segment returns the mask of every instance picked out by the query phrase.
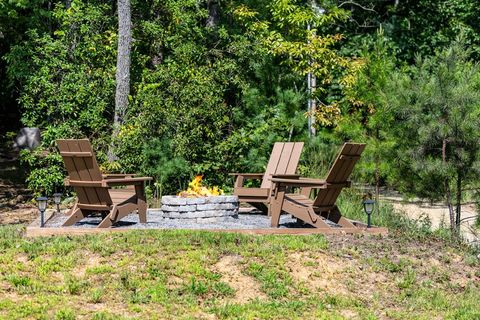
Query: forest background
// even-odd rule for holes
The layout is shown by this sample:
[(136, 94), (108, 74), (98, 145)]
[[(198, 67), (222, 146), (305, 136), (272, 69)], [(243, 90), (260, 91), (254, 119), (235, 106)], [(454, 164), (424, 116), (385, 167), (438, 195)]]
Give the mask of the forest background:
[[(480, 8), (474, 0), (317, 1), (267, 0), (166, 0), (131, 1), (132, 41), (129, 96), (126, 114), (117, 134), (113, 134), (118, 27), (117, 1), (37, 0), (0, 0), (0, 104), (3, 113), (16, 114), (21, 123), (10, 126), (39, 127), (42, 131), (42, 145), (37, 150), (21, 152), (22, 163), (29, 168), (27, 183), (36, 193), (50, 194), (63, 188), (64, 167), (55, 145), (55, 138), (88, 138), (92, 141), (102, 168), (110, 172), (138, 172), (155, 178), (149, 190), (157, 196), (182, 190), (194, 174), (203, 174), (208, 184), (220, 185), (228, 192), (232, 185), (228, 172), (263, 172), (274, 141), (307, 141), (299, 173), (311, 176), (322, 176), (342, 141), (366, 142), (368, 146), (353, 178), (358, 182), (397, 189), (405, 195), (444, 201), (450, 206), (452, 225), (460, 223), (460, 202), (478, 197), (480, 166), (480, 75), (477, 62), (480, 56)], [(308, 90), (307, 75), (316, 79), (316, 90)], [(308, 113), (307, 103), (310, 97), (317, 104), (314, 113)], [(109, 161), (107, 155), (112, 145), (116, 161)], [(309, 121), (313, 123), (314, 136), (308, 126)], [(14, 136), (13, 129), (5, 137)]]

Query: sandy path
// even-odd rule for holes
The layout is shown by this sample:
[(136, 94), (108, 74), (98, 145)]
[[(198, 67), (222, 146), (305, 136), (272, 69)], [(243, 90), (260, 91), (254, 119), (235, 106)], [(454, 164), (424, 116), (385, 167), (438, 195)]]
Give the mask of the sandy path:
[[(392, 204), (396, 210), (402, 211), (406, 213), (408, 217), (414, 220), (421, 220), (427, 218), (430, 220), (432, 229), (436, 229), (442, 226), (449, 226), (449, 215), (448, 208), (445, 204), (437, 203), (431, 204), (427, 202), (419, 200), (407, 201), (403, 200), (399, 195), (388, 195), (388, 196), (381, 197)], [(480, 243), (480, 234), (479, 230), (474, 228), (477, 213), (473, 202), (462, 205), (461, 233), (467, 242), (475, 242)]]

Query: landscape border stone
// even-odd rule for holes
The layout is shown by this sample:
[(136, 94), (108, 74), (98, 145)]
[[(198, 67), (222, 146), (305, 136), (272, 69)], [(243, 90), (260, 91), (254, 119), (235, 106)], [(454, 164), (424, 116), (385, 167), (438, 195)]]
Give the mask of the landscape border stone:
[(161, 200), (162, 204), (161, 209), (150, 211), (165, 219), (176, 219), (201, 223), (209, 223), (223, 221), (227, 221), (224, 219), (234, 219), (238, 217), (239, 203), (237, 196), (226, 195), (192, 198), (186, 198), (168, 195), (169, 196), (163, 196)]

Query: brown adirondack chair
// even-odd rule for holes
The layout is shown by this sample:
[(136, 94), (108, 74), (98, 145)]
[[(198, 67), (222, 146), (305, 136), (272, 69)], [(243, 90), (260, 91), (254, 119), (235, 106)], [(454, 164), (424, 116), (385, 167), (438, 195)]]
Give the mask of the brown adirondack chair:
[[(149, 177), (135, 177), (131, 174), (112, 174), (102, 175), (97, 163), (95, 156), (90, 143), (88, 139), (70, 139), (68, 140), (57, 140), (57, 144), (69, 175), (65, 180), (65, 186), (72, 186), (77, 194), (78, 199), (73, 208), (69, 213), (69, 217), (64, 224), (64, 226), (70, 226), (81, 220), (91, 214), (96, 212), (100, 212), (104, 218), (98, 226), (100, 228), (110, 227), (114, 223), (118, 221), (133, 211), (137, 211), (141, 223), (146, 223), (146, 211), (147, 207), (144, 189), (144, 182), (153, 179)], [(113, 186), (128, 186), (124, 189), (112, 189)]]
[[(327, 219), (345, 228), (355, 228), (355, 224), (343, 217), (335, 203), (341, 191), (345, 187), (349, 187), (351, 183), (348, 179), (361, 155), (365, 148), (365, 144), (351, 143), (345, 143), (341, 149), (325, 180), (294, 177), (287, 177), (280, 175), (275, 175), (272, 179), (273, 187), (272, 199), (270, 200), (271, 220), (272, 227), (278, 227), (280, 216), (283, 211), (317, 228), (331, 228), (324, 219)], [(287, 187), (301, 188), (300, 194), (290, 194), (286, 193)], [(312, 189), (318, 189), (318, 193), (315, 199), (310, 199), (309, 196)]]
[[(234, 188), (234, 195), (238, 196), (240, 202), (245, 202), (260, 210), (266, 214), (268, 211), (268, 205), (271, 189), (271, 177), (275, 174), (282, 174), (286, 177), (292, 176), (292, 177), (296, 176), (295, 174), (304, 144), (303, 142), (279, 142), (275, 143), (266, 169), (264, 173), (233, 173), (229, 174), (236, 177)], [(247, 179), (257, 179), (261, 180), (261, 184), (259, 188), (244, 187), (244, 181)]]

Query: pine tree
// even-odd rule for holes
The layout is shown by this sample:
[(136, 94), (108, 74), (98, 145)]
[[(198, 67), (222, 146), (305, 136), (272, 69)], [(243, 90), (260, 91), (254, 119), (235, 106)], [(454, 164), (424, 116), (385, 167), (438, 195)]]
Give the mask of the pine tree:
[(396, 123), (394, 131), (397, 137), (397, 156), (398, 180), (403, 191), (432, 200), (444, 199), (449, 209), (451, 229), (458, 232), (461, 214), (462, 189), (467, 185), (478, 180), (480, 173), (479, 167), (480, 157), (480, 78), (479, 65), (468, 59), (469, 54), (461, 40), (457, 40), (448, 48), (439, 52), (433, 57), (423, 59), (418, 58), (415, 65), (404, 73), (396, 73), (389, 85), (389, 104), (395, 109)]
[[(394, 48), (385, 36), (382, 27), (377, 31), (376, 38), (366, 40), (359, 59), (361, 66), (356, 75), (355, 81), (353, 86), (344, 89), (350, 108), (340, 121), (336, 130), (358, 141), (363, 141), (367, 143), (367, 150), (362, 157), (366, 160), (361, 165), (363, 170), (369, 177), (373, 177), (375, 185), (375, 199), (379, 202), (379, 189), (383, 180), (387, 178), (389, 169), (388, 155), (392, 145), (391, 128), (392, 124), (391, 113), (385, 97), (384, 88), (395, 68)], [(361, 128), (351, 124), (361, 122)]]

